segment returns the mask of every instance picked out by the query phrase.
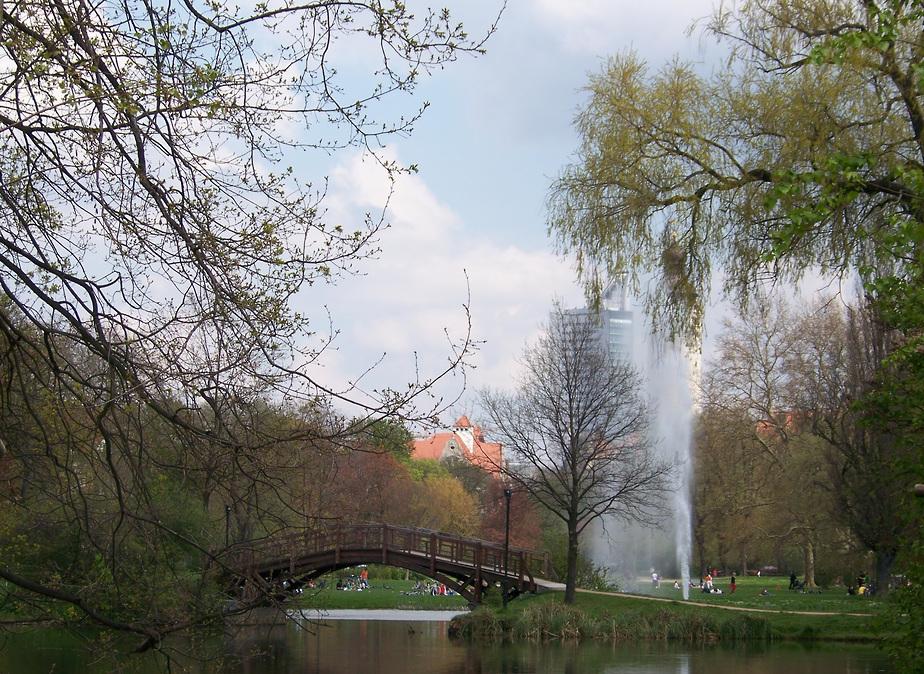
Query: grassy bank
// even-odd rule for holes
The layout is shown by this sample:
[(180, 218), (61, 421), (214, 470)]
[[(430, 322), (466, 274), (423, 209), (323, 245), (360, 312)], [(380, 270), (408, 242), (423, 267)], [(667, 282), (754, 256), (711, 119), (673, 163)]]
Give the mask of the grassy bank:
[[(740, 608), (754, 608), (779, 611), (800, 611), (878, 614), (884, 604), (879, 599), (847, 594), (846, 589), (839, 587), (821, 589), (810, 593), (804, 593), (788, 590), (788, 577), (746, 577), (738, 579), (736, 591), (731, 593), (729, 577), (718, 577), (714, 585), (722, 590), (723, 594), (710, 594), (691, 588), (689, 598), (691, 602), (720, 606)], [(626, 587), (628, 592), (674, 600), (681, 600), (681, 591), (673, 588), (672, 581), (664, 581), (659, 588), (653, 588), (649, 580)]]
[[(720, 579), (717, 585), (726, 591), (719, 595), (691, 591), (689, 603), (682, 600), (670, 581), (655, 589), (644, 583), (630, 589), (663, 601), (652, 601), (644, 596), (615, 596), (579, 593), (574, 607), (563, 606), (561, 594), (527, 595), (514, 600), (506, 610), (501, 609), (497, 593), (488, 593), (486, 607), (453, 621), (453, 633), (472, 638), (549, 639), (603, 639), (615, 641), (647, 640), (697, 643), (721, 641), (773, 641), (796, 640), (827, 641), (875, 641), (874, 621), (884, 606), (883, 601), (847, 595), (843, 590), (833, 589), (807, 595), (788, 591), (788, 578), (741, 578), (734, 594), (728, 592), (727, 583)], [(327, 609), (395, 609), (440, 610), (465, 609), (468, 603), (460, 596), (436, 596), (414, 591), (416, 580), (373, 576), (368, 590), (335, 590), (336, 577), (328, 577), (326, 588), (308, 590), (292, 603), (297, 607)], [(832, 615), (798, 615), (791, 611), (826, 612)], [(736, 609), (760, 609), (761, 613)], [(372, 566), (373, 575), (380, 570)]]
[(640, 598), (593, 595), (581, 593), (574, 606), (564, 606), (560, 594), (521, 597), (510, 604), (506, 611), (495, 608), (484, 608), (454, 620), (451, 629), (455, 635), (471, 638), (543, 639), (604, 639), (616, 641), (647, 640), (681, 641), (691, 643), (791, 640), (876, 641), (872, 617), (841, 615), (812, 616), (783, 613), (758, 613), (697, 606), (682, 602), (656, 602)]
[(379, 579), (371, 578), (369, 590), (336, 590), (332, 585), (336, 583), (336, 578), (323, 589), (308, 589), (292, 604), (296, 607), (322, 609), (396, 609), (441, 610), (464, 609), (468, 606), (467, 601), (459, 595), (449, 596), (432, 596), (428, 593), (414, 592), (415, 581), (399, 579)]

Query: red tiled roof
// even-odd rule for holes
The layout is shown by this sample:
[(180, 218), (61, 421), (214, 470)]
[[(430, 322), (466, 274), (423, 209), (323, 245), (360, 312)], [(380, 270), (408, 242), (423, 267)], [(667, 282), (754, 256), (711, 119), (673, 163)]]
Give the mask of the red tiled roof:
[(450, 440), (455, 437), (459, 447), (464, 448), (462, 441), (452, 432), (437, 433), (427, 438), (416, 439), (412, 439), (412, 456), (416, 459), (430, 459), (439, 460), (441, 459)]
[[(441, 460), (444, 456), (451, 440), (454, 440), (460, 454), (470, 462), (492, 473), (498, 473), (502, 464), (502, 444), (494, 442), (485, 442), (479, 428), (475, 427), (475, 441), (473, 450), (469, 450), (462, 438), (454, 432), (440, 432), (425, 438), (420, 438), (412, 440), (411, 454), (414, 459), (426, 459)], [(456, 427), (464, 427), (459, 423)]]
[(472, 425), (469, 419), (466, 415), (462, 415), (455, 423), (455, 427), (465, 428), (473, 426)]
[(469, 459), (473, 463), (490, 472), (499, 473), (502, 465), (502, 444), (494, 442), (485, 442), (482, 435), (482, 440), (476, 439), (474, 451), (470, 454)]

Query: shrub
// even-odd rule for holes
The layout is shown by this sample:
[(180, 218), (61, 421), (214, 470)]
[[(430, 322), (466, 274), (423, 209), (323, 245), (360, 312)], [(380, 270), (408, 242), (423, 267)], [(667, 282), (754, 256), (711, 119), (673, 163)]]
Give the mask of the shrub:
[(479, 608), (467, 614), (457, 616), (450, 621), (448, 632), (450, 637), (461, 637), (476, 640), (502, 639), (508, 631), (507, 626), (493, 610), (486, 608)]
[(693, 643), (752, 641), (769, 641), (771, 637), (770, 622), (764, 618), (740, 615), (730, 617), (722, 621), (701, 612), (661, 610), (654, 611), (630, 610), (613, 615), (606, 613), (600, 616), (589, 615), (578, 607), (549, 602), (529, 605), (511, 622), (484, 608), (454, 619), (450, 627), (450, 635), (475, 639), (488, 638), (493, 639), (514, 637), (522, 639), (547, 640), (552, 639), (569, 640), (593, 638), (615, 641), (669, 640)]
[(593, 632), (592, 621), (582, 610), (563, 604), (547, 603), (530, 606), (523, 611), (514, 625), (514, 631), (519, 636), (531, 638), (540, 638), (579, 639), (583, 636), (591, 636)]

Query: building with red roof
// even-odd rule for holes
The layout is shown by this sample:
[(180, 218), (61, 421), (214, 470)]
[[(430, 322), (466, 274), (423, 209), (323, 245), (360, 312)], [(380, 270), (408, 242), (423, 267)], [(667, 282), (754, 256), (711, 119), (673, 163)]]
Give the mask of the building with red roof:
[(503, 448), (501, 443), (486, 441), (482, 429), (471, 423), (467, 416), (462, 415), (448, 431), (438, 432), (428, 437), (413, 440), (411, 454), (414, 459), (431, 459), (440, 461), (453, 457), (462, 458), (491, 473), (499, 473), (503, 464)]

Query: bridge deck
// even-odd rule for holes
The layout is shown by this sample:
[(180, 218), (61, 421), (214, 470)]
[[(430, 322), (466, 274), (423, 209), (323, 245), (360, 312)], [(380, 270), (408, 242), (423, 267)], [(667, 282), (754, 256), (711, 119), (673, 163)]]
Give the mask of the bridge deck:
[(310, 578), (340, 568), (361, 564), (375, 563), (402, 567), (446, 582), (474, 603), (480, 602), (482, 592), (496, 583), (502, 585), (503, 591), (512, 593), (557, 589), (559, 584), (544, 579), (548, 574), (549, 562), (547, 554), (515, 548), (505, 550), (503, 545), (429, 530), (378, 524), (366, 524), (331, 527), (303, 531), (236, 546), (231, 568), (237, 570), (236, 577), (269, 580), (281, 576)]

